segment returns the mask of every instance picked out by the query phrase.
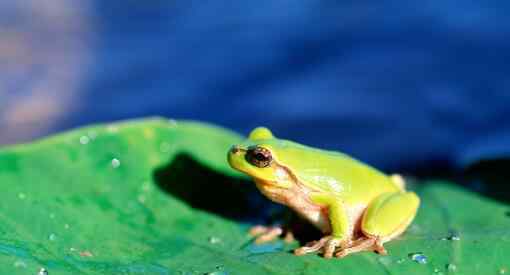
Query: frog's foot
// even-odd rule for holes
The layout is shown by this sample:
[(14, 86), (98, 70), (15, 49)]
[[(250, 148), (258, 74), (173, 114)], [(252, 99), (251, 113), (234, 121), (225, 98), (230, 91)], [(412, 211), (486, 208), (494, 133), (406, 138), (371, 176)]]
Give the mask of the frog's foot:
[[(260, 244), (272, 241), (282, 235), (283, 231), (282, 227), (276, 226), (264, 226), (258, 225), (253, 227), (249, 230), (249, 234), (254, 237), (256, 237), (255, 242), (256, 244)], [(285, 242), (291, 242), (294, 240), (293, 236), (291, 232), (287, 232), (284, 239)]]
[(374, 251), (382, 255), (387, 255), (387, 252), (379, 238), (371, 237), (363, 237), (354, 241), (347, 247), (337, 250), (335, 254), (336, 257), (341, 258), (346, 256), (350, 254), (365, 251)]
[(322, 238), (318, 241), (311, 242), (302, 247), (299, 248), (294, 251), (294, 255), (302, 255), (316, 252), (322, 250), (325, 258), (331, 258), (337, 248), (349, 246), (351, 244), (347, 241), (343, 241), (342, 239), (336, 238), (332, 236), (327, 236)]

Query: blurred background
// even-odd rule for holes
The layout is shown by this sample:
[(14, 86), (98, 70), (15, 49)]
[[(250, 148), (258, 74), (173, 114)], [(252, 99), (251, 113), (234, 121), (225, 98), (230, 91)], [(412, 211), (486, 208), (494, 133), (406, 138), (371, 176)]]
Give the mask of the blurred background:
[(277, 136), (318, 147), (343, 151), (384, 170), (426, 175), (447, 174), (466, 169), (479, 161), (503, 158), (510, 155), (510, 21), (506, 9), (510, 3), (504, 2), (497, 4), (481, 0), (458, 3), (439, 1), (271, 1), (101, 1), (28, 0), (0, 2), (0, 146), (25, 142), (57, 132), (93, 123), (151, 116), (207, 121), (247, 134), (254, 126), (269, 126)]

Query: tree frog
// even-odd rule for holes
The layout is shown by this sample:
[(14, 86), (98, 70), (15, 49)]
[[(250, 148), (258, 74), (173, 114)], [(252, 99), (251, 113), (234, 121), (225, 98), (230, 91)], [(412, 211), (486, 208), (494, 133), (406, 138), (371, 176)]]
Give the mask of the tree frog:
[[(275, 138), (269, 129), (259, 126), (251, 132), (248, 139), (240, 144), (232, 146), (228, 153), (228, 161), (231, 167), (252, 177), (259, 191), (271, 200), (289, 207), (320, 230), (325, 235), (320, 239), (294, 250), (294, 254), (299, 255), (310, 253), (321, 252), (325, 258), (342, 257), (361, 251), (373, 251), (384, 255), (388, 253), (382, 245), (402, 234), (413, 220), (419, 207), (420, 199), (415, 193), (406, 191), (404, 179), (398, 175), (388, 175), (343, 153), (318, 149), (299, 144), (291, 141)], [(270, 241), (283, 233), (281, 227), (269, 227), (257, 226), (251, 231), (258, 236), (256, 242)]]

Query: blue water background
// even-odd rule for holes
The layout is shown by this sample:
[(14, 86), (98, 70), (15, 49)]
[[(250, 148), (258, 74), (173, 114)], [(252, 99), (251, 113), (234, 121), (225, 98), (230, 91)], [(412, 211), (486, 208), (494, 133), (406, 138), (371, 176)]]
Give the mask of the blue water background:
[[(92, 1), (48, 7), (53, 13), (41, 15), (54, 20), (38, 20), (38, 10), (26, 3), (8, 2), (0, 5), (0, 26), (15, 33), (22, 33), (32, 55), (38, 56), (39, 49), (47, 49), (52, 58), (30, 59), (15, 58), (4, 48), (4, 57), (12, 62), (0, 62), (0, 89), (0, 143), (17, 143), (86, 124), (155, 115), (178, 119), (194, 119), (218, 124), (246, 134), (254, 127), (261, 125), (269, 126), (276, 135), (318, 147), (343, 151), (385, 170), (412, 171), (434, 167), (458, 170), (479, 159), (509, 156), (510, 147), (510, 1), (412, 1), (269, 1)], [(53, 88), (34, 88), (31, 84), (45, 77), (55, 79)], [(72, 85), (66, 86), (59, 79), (71, 70), (77, 70)], [(20, 59), (27, 64), (19, 70), (13, 69)], [(38, 96), (31, 105), (27, 103), (34, 94)], [(37, 103), (46, 100), (47, 104), (39, 108)]]

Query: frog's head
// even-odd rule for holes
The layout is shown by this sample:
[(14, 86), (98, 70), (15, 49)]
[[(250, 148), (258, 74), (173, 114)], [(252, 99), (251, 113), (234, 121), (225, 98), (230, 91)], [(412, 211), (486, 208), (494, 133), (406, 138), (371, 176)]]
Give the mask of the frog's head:
[(268, 128), (258, 127), (253, 130), (246, 141), (240, 144), (232, 146), (228, 154), (228, 161), (231, 167), (244, 173), (252, 177), (263, 184), (283, 188), (291, 188), (297, 182), (288, 167), (283, 164), (280, 158), (280, 154), (284, 154), (284, 149), (290, 145), (287, 141), (276, 139)]

